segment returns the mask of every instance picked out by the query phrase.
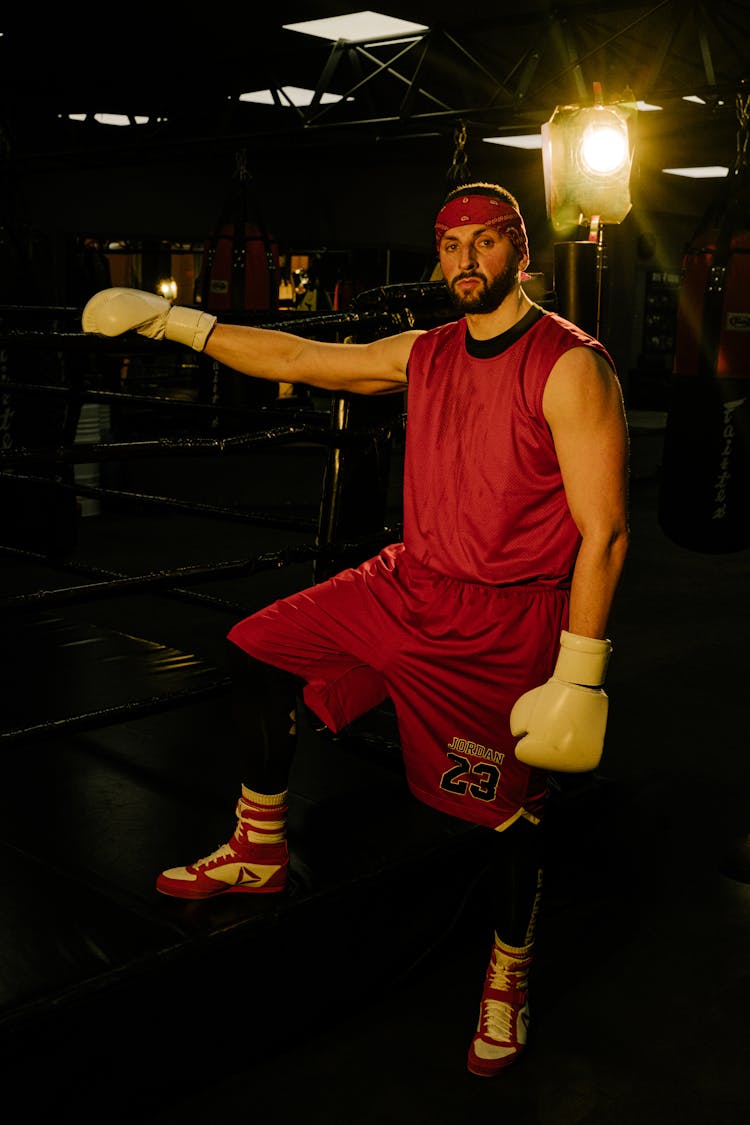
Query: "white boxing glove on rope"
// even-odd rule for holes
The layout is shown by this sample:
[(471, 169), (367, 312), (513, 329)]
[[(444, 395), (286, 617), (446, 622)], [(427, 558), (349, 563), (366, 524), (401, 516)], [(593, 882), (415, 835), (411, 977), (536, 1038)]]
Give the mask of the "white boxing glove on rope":
[(546, 683), (523, 694), (513, 706), (510, 717), (511, 734), (521, 737), (515, 748), (516, 758), (530, 766), (558, 772), (586, 772), (597, 768), (602, 756), (608, 711), (608, 698), (603, 688), (612, 647), (610, 640), (585, 637), (563, 631), (560, 640), (560, 649), (553, 675)]
[(82, 316), (82, 326), (84, 333), (107, 337), (115, 337), (132, 330), (149, 338), (170, 340), (199, 351), (203, 350), (209, 335), (217, 320), (216, 316), (191, 308), (171, 305), (169, 301), (156, 294), (128, 288), (109, 288), (96, 293), (85, 305)]

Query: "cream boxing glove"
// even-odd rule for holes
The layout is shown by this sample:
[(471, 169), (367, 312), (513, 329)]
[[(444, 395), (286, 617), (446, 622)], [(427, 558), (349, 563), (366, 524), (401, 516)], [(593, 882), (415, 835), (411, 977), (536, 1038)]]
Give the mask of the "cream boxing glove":
[(515, 703), (510, 714), (510, 729), (513, 736), (523, 736), (515, 747), (516, 758), (531, 766), (559, 772), (586, 772), (596, 768), (602, 756), (608, 711), (608, 698), (602, 687), (604, 682), (612, 646), (610, 640), (590, 638), (562, 631), (560, 649), (553, 675), (546, 683), (523, 694)]
[(128, 288), (109, 288), (96, 293), (85, 305), (82, 316), (82, 325), (84, 333), (107, 337), (114, 337), (133, 330), (144, 336), (159, 340), (164, 339), (173, 341), (201, 352), (217, 318), (200, 310), (173, 305), (164, 298), (156, 294)]

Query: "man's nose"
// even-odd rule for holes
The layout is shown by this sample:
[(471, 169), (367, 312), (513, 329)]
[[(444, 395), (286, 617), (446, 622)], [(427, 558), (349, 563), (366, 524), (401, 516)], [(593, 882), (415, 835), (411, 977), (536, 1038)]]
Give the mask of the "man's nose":
[(476, 257), (473, 244), (469, 243), (460, 248), (459, 259), (459, 267), (463, 270), (472, 269), (476, 263)]

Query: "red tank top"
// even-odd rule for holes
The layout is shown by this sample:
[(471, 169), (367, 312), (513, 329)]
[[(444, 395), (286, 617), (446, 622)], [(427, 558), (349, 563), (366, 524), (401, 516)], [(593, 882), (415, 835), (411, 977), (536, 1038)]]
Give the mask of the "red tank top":
[(428, 567), (450, 577), (492, 585), (533, 584), (558, 587), (569, 584), (581, 537), (568, 508), (552, 437), (542, 410), (542, 397), (549, 374), (558, 358), (573, 347), (592, 346), (615, 367), (601, 343), (555, 314), (545, 313), (498, 355), (483, 360), (469, 355), (465, 345), (467, 326), (463, 319), (432, 329), (416, 340), (409, 359), (404, 484), (404, 543), (409, 553)]

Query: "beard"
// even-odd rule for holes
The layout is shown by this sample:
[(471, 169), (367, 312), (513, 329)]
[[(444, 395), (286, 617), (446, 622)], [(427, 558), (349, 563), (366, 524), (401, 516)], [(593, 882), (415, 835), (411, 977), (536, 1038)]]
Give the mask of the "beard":
[[(481, 275), (473, 273), (466, 273), (459, 275), (450, 283), (449, 292), (451, 303), (457, 311), (469, 313), (487, 313), (495, 311), (514, 288), (517, 277), (517, 263), (509, 262), (503, 271), (489, 283)], [(454, 288), (457, 282), (468, 277), (477, 277), (482, 282), (482, 286), (470, 293), (460, 294)]]

